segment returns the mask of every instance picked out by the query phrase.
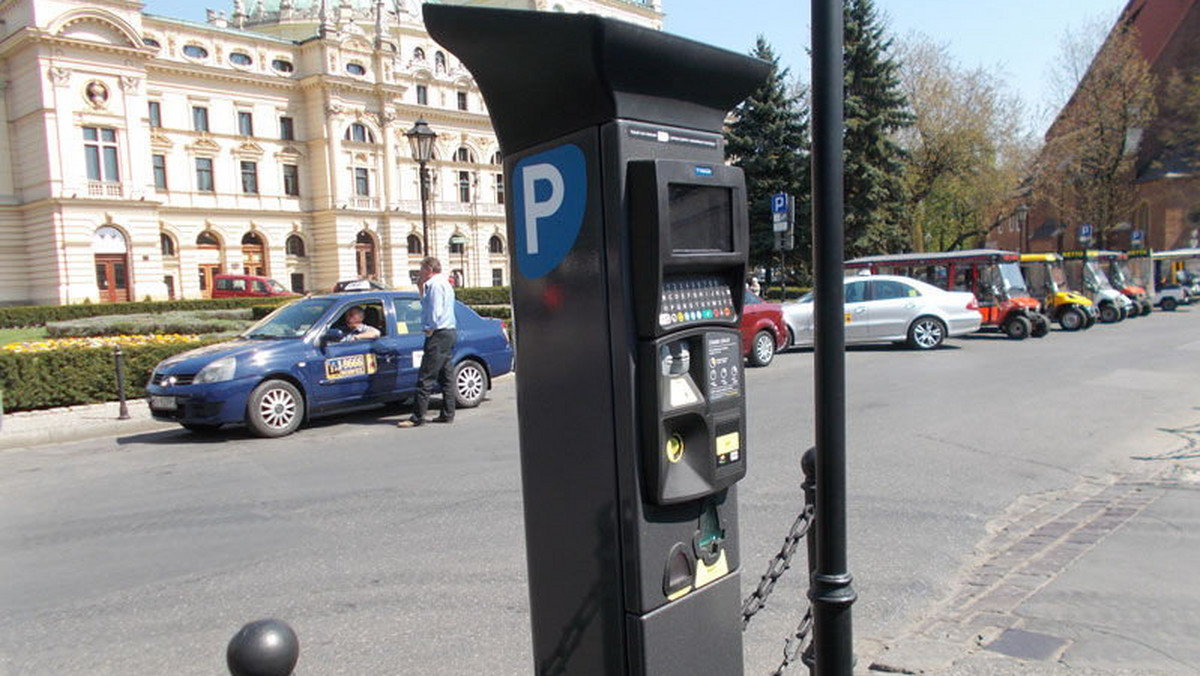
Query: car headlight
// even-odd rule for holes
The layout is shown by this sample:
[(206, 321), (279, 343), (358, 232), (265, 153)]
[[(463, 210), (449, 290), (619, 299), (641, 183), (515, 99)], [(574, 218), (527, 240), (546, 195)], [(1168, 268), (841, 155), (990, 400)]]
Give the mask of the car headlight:
[(210, 383), (230, 380), (234, 377), (236, 369), (236, 361), (235, 357), (230, 356), (215, 360), (200, 370), (197, 374), (193, 382), (198, 384), (201, 383)]

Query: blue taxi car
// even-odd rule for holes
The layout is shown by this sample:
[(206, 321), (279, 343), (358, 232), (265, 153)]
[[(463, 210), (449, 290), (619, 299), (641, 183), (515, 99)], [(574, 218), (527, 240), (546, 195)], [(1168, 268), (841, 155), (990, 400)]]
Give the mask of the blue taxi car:
[[(280, 437), (294, 432), (304, 420), (370, 404), (402, 400), (414, 394), (424, 341), (419, 296), (414, 292), (379, 291), (343, 293), (303, 298), (281, 307), (234, 340), (207, 346), (171, 357), (156, 366), (146, 387), (150, 410), (156, 420), (178, 422), (191, 431), (206, 432), (227, 424), (245, 423), (252, 432), (262, 437)], [(474, 407), (482, 402), (493, 378), (510, 372), (513, 364), (513, 351), (500, 320), (483, 318), (461, 303), (456, 303), (457, 342), (453, 356), (458, 407)], [(351, 307), (363, 310), (365, 323), (378, 329), (381, 335), (373, 340), (343, 341), (346, 316)]]

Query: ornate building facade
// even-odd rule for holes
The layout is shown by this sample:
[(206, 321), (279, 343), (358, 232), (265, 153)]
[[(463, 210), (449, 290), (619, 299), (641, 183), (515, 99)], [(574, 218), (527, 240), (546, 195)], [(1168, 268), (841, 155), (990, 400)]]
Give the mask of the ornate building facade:
[[(0, 303), (67, 303), (204, 297), (219, 273), (271, 276), (295, 291), (324, 290), (343, 279), (371, 278), (392, 286), (408, 286), (423, 255), (437, 255), (464, 286), (508, 284), (503, 177), (499, 149), (477, 86), (460, 63), (428, 37), (413, 0), (235, 0), (231, 13), (210, 12), (207, 24), (145, 14), (140, 2), (125, 0), (0, 0), (0, 218)], [(461, 4), (604, 14), (661, 29), (661, 0), (457, 0)], [(404, 133), (422, 117), (439, 136), (429, 168), (429, 243), (423, 240), (419, 171)]]

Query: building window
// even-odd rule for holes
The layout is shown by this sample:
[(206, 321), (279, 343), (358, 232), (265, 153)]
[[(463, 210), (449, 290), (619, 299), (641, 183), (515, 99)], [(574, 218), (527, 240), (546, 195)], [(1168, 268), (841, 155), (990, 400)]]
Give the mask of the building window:
[(495, 191), (496, 203), (501, 205), (505, 204), (505, 195), (504, 174), (498, 172), (495, 176)]
[(505, 253), (504, 244), (503, 240), (497, 235), (493, 235), (489, 240), (488, 248), (490, 254), (497, 255), (501, 255)]
[(161, 44), (157, 39), (150, 37), (143, 37), (143, 44), (150, 47), (157, 48), (161, 48)]
[(356, 195), (365, 197), (370, 195), (370, 178), (368, 168), (354, 168), (354, 187)]
[(358, 63), (352, 62), (346, 64), (346, 71), (353, 76), (363, 76), (366, 74), (366, 70), (364, 66)]
[(158, 101), (148, 101), (148, 110), (149, 126), (152, 128), (162, 128), (161, 111), (161, 103)]
[(347, 129), (344, 140), (362, 143), (375, 143), (375, 139), (373, 133), (364, 125), (360, 123), (352, 123)]
[(257, 163), (252, 161), (241, 161), (240, 165), (242, 188), (243, 193), (250, 194), (258, 194), (259, 190), (257, 180)]
[(444, 72), (446, 69), (446, 57), (444, 53), (438, 50), (435, 54), (435, 70), (438, 72)]
[(422, 239), (414, 233), (409, 235), (407, 239), (407, 247), (409, 255), (419, 254), (423, 253)]
[(213, 162), (211, 158), (196, 158), (195, 162), (196, 166), (196, 190), (203, 192), (214, 192), (215, 190), (213, 171)]
[(237, 111), (239, 133), (243, 136), (254, 136), (253, 125), (253, 114), (249, 111)]
[(304, 282), (304, 274), (300, 273), (291, 273), (290, 277), (291, 289), (294, 293), (305, 293)]
[(168, 188), (165, 158), (165, 155), (159, 154), (152, 154), (152, 167), (154, 179), (154, 185), (157, 190), (165, 190)]
[(304, 240), (298, 235), (292, 234), (287, 239), (285, 243), (285, 247), (287, 255), (294, 256), (302, 258), (306, 256)]
[(194, 131), (201, 132), (209, 132), (209, 127), (208, 108), (203, 106), (192, 106), (193, 127)]
[(208, 51), (203, 47), (198, 45), (190, 44), (183, 47), (183, 54), (189, 58), (198, 59), (206, 59), (208, 56)]
[(468, 97), (467, 92), (459, 91), (457, 94), (457, 106), (460, 111), (468, 111)]
[(465, 247), (466, 239), (461, 234), (457, 234), (449, 239), (449, 253), (454, 254), (465, 254)]
[(504, 286), (503, 273), (503, 268), (492, 268), (492, 286), (495, 287)]
[(88, 127), (83, 127), (87, 175), (89, 180), (115, 182), (120, 180), (117, 146), (116, 130), (108, 128)]
[(239, 66), (248, 66), (252, 65), (253, 61), (252, 57), (250, 55), (243, 52), (232, 52), (229, 57), (230, 62)]
[(475, 163), (476, 160), (473, 151), (469, 148), (465, 146), (461, 146), (456, 152), (455, 157), (455, 161), (465, 163)]
[(272, 68), (281, 73), (291, 73), (294, 69), (292, 62), (284, 59), (274, 59), (272, 62)]
[(416, 96), (418, 105), (428, 105), (428, 86), (419, 83), (416, 87)]
[(289, 196), (298, 197), (300, 192), (298, 169), (298, 165), (288, 164), (283, 164), (283, 177), (284, 193)]
[(280, 140), (290, 141), (295, 140), (294, 125), (294, 121), (292, 117), (286, 116), (281, 116), (279, 119), (280, 133)]
[(491, 156), (491, 164), (496, 165), (501, 165), (503, 162), (502, 154), (498, 151)]
[(196, 243), (197, 247), (203, 249), (220, 249), (220, 242), (216, 235), (212, 232), (207, 230), (202, 232), (197, 236)]
[(413, 50), (413, 60), (416, 61), (421, 62), (425, 61), (426, 57), (425, 51), (422, 48), (418, 47)]
[(460, 203), (467, 203), (471, 201), (471, 174), (467, 171), (460, 171), (458, 174), (458, 194)]
[(411, 284), (415, 286), (418, 285), (419, 278), (420, 272), (419, 270), (410, 270), (409, 275)]
[(175, 242), (169, 234), (164, 232), (160, 234), (160, 245), (161, 255), (165, 257), (175, 257), (177, 253)]
[(165, 275), (163, 278), (165, 287), (167, 288), (168, 300), (176, 300), (175, 280), (173, 275)]

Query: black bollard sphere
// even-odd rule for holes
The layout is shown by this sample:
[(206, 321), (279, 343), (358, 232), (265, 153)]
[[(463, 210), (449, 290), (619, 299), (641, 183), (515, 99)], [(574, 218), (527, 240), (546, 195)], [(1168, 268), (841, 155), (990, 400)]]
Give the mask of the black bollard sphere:
[(227, 650), (227, 665), (232, 676), (290, 676), (298, 660), (299, 654), (299, 642), (297, 636), (290, 626), (281, 620), (265, 619), (246, 624), (230, 640)]

